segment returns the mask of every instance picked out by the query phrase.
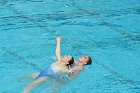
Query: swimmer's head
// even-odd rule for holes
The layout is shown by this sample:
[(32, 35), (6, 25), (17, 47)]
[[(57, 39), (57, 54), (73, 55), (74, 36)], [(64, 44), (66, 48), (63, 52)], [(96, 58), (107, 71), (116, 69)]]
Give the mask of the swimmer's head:
[(71, 65), (74, 63), (74, 58), (72, 57), (70, 61), (69, 59), (69, 64), (66, 64), (68, 65), (66, 66)]
[(87, 65), (91, 65), (92, 61), (91, 57), (89, 56), (83, 56), (80, 58), (79, 59), (83, 64)]
[(64, 55), (66, 56), (62, 57), (62, 61), (66, 63), (66, 65), (70, 65), (74, 63), (74, 58), (73, 57), (69, 55)]

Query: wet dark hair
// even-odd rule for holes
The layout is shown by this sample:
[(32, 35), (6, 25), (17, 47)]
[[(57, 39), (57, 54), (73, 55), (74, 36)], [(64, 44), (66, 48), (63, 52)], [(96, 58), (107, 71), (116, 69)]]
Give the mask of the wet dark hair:
[(92, 60), (91, 57), (87, 56), (89, 57), (89, 60), (88, 60), (86, 65), (91, 65), (92, 64)]
[(67, 66), (72, 65), (74, 63), (74, 59), (73, 56), (69, 62), (68, 60), (69, 64), (67, 64)]

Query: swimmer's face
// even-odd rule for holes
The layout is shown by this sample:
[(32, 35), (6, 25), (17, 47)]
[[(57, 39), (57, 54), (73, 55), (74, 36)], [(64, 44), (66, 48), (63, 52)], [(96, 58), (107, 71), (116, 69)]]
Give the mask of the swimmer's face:
[(62, 61), (65, 62), (67, 63), (65, 64), (69, 64), (69, 62), (72, 58), (72, 56), (68, 55), (64, 55), (66, 56), (62, 57)]
[(80, 58), (78, 59), (85, 64), (87, 64), (88, 60), (89, 60), (89, 56), (83, 56)]

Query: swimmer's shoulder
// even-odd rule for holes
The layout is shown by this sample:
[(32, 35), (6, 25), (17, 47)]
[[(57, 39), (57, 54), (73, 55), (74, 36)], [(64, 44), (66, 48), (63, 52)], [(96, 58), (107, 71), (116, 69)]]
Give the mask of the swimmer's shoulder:
[(82, 71), (83, 69), (84, 71), (84, 67), (85, 66), (76, 64), (72, 66), (73, 69)]
[(55, 61), (57, 62), (54, 62), (50, 65), (60, 65), (62, 63), (59, 61)]
[(57, 68), (56, 67), (60, 69), (67, 67), (66, 66), (58, 61), (57, 61), (53, 63), (52, 63), (51, 67)]

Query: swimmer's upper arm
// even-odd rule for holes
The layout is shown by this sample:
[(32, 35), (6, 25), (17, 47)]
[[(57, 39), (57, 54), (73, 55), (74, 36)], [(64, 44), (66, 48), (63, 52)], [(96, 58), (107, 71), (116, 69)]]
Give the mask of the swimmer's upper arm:
[(60, 40), (57, 40), (56, 51), (56, 57), (59, 62), (61, 61), (61, 55), (60, 44)]

